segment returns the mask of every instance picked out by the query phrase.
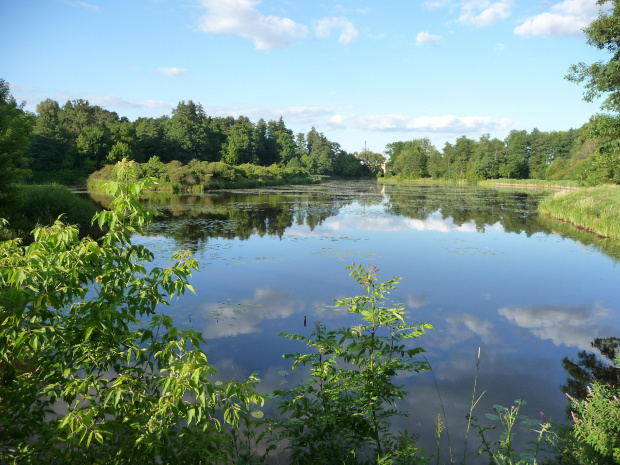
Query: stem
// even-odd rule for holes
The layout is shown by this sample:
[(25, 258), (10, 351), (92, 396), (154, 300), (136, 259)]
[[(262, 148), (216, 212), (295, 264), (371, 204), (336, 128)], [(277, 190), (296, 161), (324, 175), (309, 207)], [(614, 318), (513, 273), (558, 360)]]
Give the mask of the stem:
[(479, 373), (480, 352), (480, 348), (479, 346), (477, 359), (476, 364), (476, 373), (474, 383), (474, 388), (472, 394), (472, 398), (470, 406), (470, 412), (468, 416), (468, 421), (465, 439), (463, 459), (463, 464), (467, 463), (466, 462), (467, 447), (468, 435), (470, 430), (471, 422), (472, 417), (474, 408), (484, 393), (476, 400), (475, 399), (476, 390), (478, 373)]

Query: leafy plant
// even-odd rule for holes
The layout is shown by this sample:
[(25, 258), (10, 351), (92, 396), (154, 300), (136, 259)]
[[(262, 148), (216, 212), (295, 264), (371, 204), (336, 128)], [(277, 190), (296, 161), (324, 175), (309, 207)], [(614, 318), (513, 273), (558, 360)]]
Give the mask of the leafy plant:
[[(498, 441), (491, 442), (487, 437), (486, 433), (491, 430), (495, 430), (495, 426), (482, 426), (475, 415), (471, 417), (473, 428), (478, 431), (482, 444), (478, 451), (479, 454), (487, 454), (489, 458), (489, 463), (499, 465), (537, 465), (540, 452), (547, 451), (547, 438), (551, 433), (551, 423), (531, 418), (519, 413), (521, 406), (526, 402), (522, 399), (518, 399), (509, 409), (500, 405), (494, 405), (494, 413), (484, 415), (487, 419), (500, 422), (502, 427)], [(536, 432), (536, 440), (528, 443), (533, 446), (520, 452), (515, 448), (516, 426), (520, 426), (525, 432)], [(535, 425), (540, 425), (540, 429), (532, 429)]]
[(304, 364), (310, 367), (310, 378), (292, 390), (275, 392), (282, 400), (279, 405), (280, 412), (287, 417), (276, 422), (281, 436), (289, 441), (288, 449), (293, 463), (414, 463), (426, 461), (415, 446), (415, 438), (405, 431), (394, 434), (389, 420), (395, 416), (407, 416), (398, 410), (397, 402), (407, 394), (394, 380), (399, 372), (418, 372), (429, 369), (426, 363), (415, 358), (425, 350), (420, 347), (411, 347), (408, 340), (417, 338), (433, 327), (427, 323), (408, 324), (405, 320), (406, 313), (402, 305), (388, 306), (386, 296), (401, 279), (396, 277), (382, 283), (377, 281), (378, 269), (371, 264), (367, 269), (354, 264), (348, 267), (354, 280), (365, 288), (365, 295), (337, 300), (335, 307), (345, 307), (348, 312), (360, 316), (362, 321), (358, 326), (330, 331), (320, 322), (315, 322), (315, 332), (308, 337), (292, 333), (283, 336), (306, 343), (309, 350), (307, 354), (288, 354), (284, 357), (294, 359), (293, 370)]
[(131, 171), (131, 163), (118, 164), (119, 181), (107, 184), (108, 193), (114, 197), (110, 210), (97, 213), (92, 220), (107, 231), (101, 240), (79, 239), (77, 228), (57, 221), (51, 226), (34, 230), (34, 243), (24, 248), (17, 239), (0, 243), (0, 463), (33, 463), (215, 463), (227, 461), (233, 451), (227, 431), (238, 428), (240, 419), (247, 419), (252, 405), (262, 405), (265, 399), (253, 390), (258, 380), (254, 375), (244, 381), (232, 380), (219, 385), (210, 381), (215, 372), (201, 346), (206, 342), (197, 331), (176, 329), (169, 316), (157, 313), (157, 307), (192, 288), (188, 280), (198, 264), (187, 252), (177, 252), (169, 268), (146, 265), (153, 260), (153, 254), (143, 246), (132, 244), (131, 237), (151, 221), (153, 213), (142, 208), (137, 199), (146, 179), (130, 186), (126, 181)]
[[(588, 394), (585, 400), (578, 400), (567, 394), (571, 402), (572, 415), (574, 423), (572, 431), (564, 431), (563, 437), (564, 441), (563, 453), (574, 459), (577, 463), (588, 465), (598, 464), (603, 465), (620, 463), (620, 390), (618, 386), (609, 385), (596, 381), (588, 388)], [(615, 363), (620, 365), (620, 357)]]

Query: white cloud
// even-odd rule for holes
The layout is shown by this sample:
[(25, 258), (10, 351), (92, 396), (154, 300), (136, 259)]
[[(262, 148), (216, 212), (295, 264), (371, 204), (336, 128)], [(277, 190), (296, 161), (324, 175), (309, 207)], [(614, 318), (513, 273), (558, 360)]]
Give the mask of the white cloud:
[(355, 40), (358, 36), (358, 32), (351, 21), (343, 17), (327, 17), (315, 22), (315, 32), (318, 37), (323, 38), (328, 37), (331, 33), (332, 29), (341, 29), (341, 33), (339, 37), (339, 42), (343, 44), (348, 44)]
[(188, 70), (184, 68), (179, 68), (174, 67), (170, 68), (159, 68), (159, 72), (169, 77), (172, 77), (177, 78), (187, 73)]
[(522, 24), (514, 29), (514, 32), (519, 35), (551, 37), (567, 37), (580, 35), (583, 28), (587, 26), (591, 21), (597, 17), (600, 7), (596, 4), (596, 0), (566, 0), (552, 6), (550, 10), (528, 19)]
[(532, 334), (543, 340), (549, 339), (557, 346), (564, 345), (571, 347), (577, 347), (581, 349), (589, 349), (591, 340), (595, 337), (601, 337), (609, 335), (610, 331), (618, 328), (611, 328), (602, 321), (610, 312), (606, 309), (599, 306), (589, 307), (565, 307), (544, 306), (540, 307), (504, 307), (499, 309), (498, 313), (506, 318), (512, 323), (522, 328), (530, 330)]
[(433, 47), (438, 47), (438, 43), (443, 37), (437, 35), (433, 35), (427, 32), (419, 32), (416, 36), (415, 46), (427, 45)]
[(502, 0), (495, 2), (480, 0), (462, 1), (461, 8), (461, 13), (458, 19), (459, 22), (476, 27), (482, 27), (491, 25), (501, 20), (508, 18), (511, 14), (512, 0)]
[(207, 9), (207, 14), (200, 18), (199, 29), (205, 32), (214, 33), (227, 33), (236, 34), (244, 38), (251, 39), (254, 43), (255, 48), (259, 50), (267, 50), (292, 46), (292, 39), (304, 37), (308, 34), (308, 29), (305, 25), (299, 24), (290, 19), (273, 16), (265, 16), (254, 7), (261, 3), (257, 0), (201, 0), (202, 5)]
[(516, 125), (516, 121), (509, 119), (496, 119), (489, 117), (474, 116), (460, 117), (449, 115), (434, 117), (424, 116), (415, 118), (408, 115), (391, 114), (393, 115), (369, 115), (350, 118), (340, 115), (332, 117), (333, 122), (339, 117), (341, 121), (357, 127), (362, 130), (381, 131), (426, 132), (458, 133), (475, 132), (491, 132), (506, 129)]
[(505, 45), (501, 43), (498, 43), (495, 48), (494, 50), (497, 51), (504, 51), (505, 49)]

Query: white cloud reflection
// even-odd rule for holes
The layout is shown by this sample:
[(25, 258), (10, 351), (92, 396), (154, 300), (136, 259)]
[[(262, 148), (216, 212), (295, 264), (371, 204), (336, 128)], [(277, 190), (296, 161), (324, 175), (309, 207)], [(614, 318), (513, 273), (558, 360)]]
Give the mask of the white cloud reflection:
[(590, 343), (593, 338), (608, 336), (610, 332), (609, 325), (602, 321), (610, 314), (607, 309), (599, 305), (595, 305), (591, 307), (569, 307), (551, 306), (529, 307), (504, 307), (499, 309), (498, 313), (506, 318), (515, 325), (528, 330), (537, 337), (543, 340), (549, 339), (557, 346), (563, 345), (586, 350), (590, 349)]
[[(466, 232), (477, 232), (476, 226), (473, 221), (459, 225), (455, 224), (451, 218), (444, 219), (439, 216), (433, 215), (423, 220), (400, 217), (339, 217), (331, 218), (325, 221), (324, 226), (334, 231), (351, 230), (360, 230), (375, 231), (394, 232), (410, 230), (425, 231), (433, 231), (446, 233), (455, 231)], [(501, 224), (497, 223), (487, 228), (503, 231)]]
[(232, 303), (210, 303), (205, 305), (204, 310), (205, 314), (211, 318), (203, 333), (206, 339), (211, 339), (262, 332), (258, 325), (264, 320), (285, 318), (297, 312), (301, 312), (305, 307), (305, 302), (295, 299), (288, 292), (270, 289), (257, 288), (252, 299), (246, 299), (237, 304)]

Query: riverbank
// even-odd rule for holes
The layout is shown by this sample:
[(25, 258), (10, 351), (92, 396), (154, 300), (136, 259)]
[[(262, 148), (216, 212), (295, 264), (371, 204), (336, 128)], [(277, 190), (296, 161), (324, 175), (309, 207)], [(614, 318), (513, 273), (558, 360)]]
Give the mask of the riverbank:
[(406, 179), (399, 179), (395, 177), (389, 178), (379, 178), (378, 181), (382, 183), (395, 184), (401, 183), (424, 184), (458, 184), (477, 185), (487, 187), (508, 187), (513, 188), (536, 189), (576, 190), (581, 188), (578, 182), (572, 180), (550, 181), (534, 179), (509, 179), (505, 178), (476, 181), (457, 180), (457, 181), (441, 179), (437, 180), (430, 178)]
[(606, 185), (589, 188), (584, 188), (573, 191), (560, 191), (542, 201), (537, 208), (541, 214), (547, 215), (553, 218), (567, 222), (580, 229), (591, 232), (601, 237), (620, 239), (620, 186), (612, 185)]
[[(220, 189), (231, 189), (292, 184), (305, 184), (320, 183), (320, 178), (310, 174), (305, 170), (300, 168), (284, 168), (274, 165), (267, 167), (249, 164), (234, 166), (221, 162), (201, 162), (194, 160), (186, 165), (176, 161), (165, 164), (154, 158), (145, 163), (131, 163), (126, 175), (133, 180), (148, 177), (156, 181), (148, 190), (189, 193), (198, 193)], [(117, 176), (115, 165), (106, 165), (105, 167), (91, 174), (87, 180), (88, 189), (101, 189), (103, 185), (110, 181), (116, 180)]]
[(531, 189), (543, 189), (566, 190), (577, 190), (581, 188), (578, 182), (573, 180), (556, 180), (552, 181), (535, 179), (511, 179), (502, 178), (498, 179), (490, 179), (476, 182), (477, 184), (482, 186), (503, 187), (513, 187)]
[(56, 185), (15, 185), (10, 192), (0, 198), (0, 217), (8, 221), (7, 225), (0, 225), (0, 241), (19, 237), (28, 242), (32, 241), (31, 231), (38, 225), (51, 226), (61, 214), (63, 223), (77, 225), (82, 236), (88, 235), (94, 238), (101, 236), (101, 230), (91, 224), (91, 219), (98, 209), (91, 200), (79, 197), (64, 186)]

